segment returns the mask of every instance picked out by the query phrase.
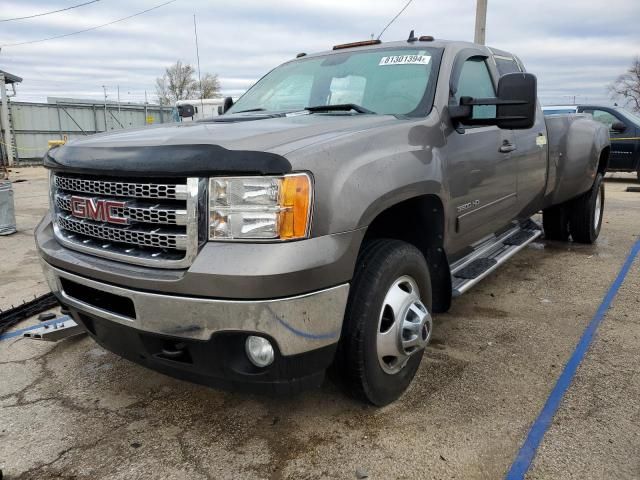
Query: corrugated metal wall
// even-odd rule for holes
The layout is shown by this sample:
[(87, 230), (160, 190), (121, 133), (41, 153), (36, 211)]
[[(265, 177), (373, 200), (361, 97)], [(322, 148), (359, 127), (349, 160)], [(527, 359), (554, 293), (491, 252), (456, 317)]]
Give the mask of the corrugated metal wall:
[(121, 105), (119, 110), (117, 104), (107, 104), (106, 110), (104, 104), (78, 103), (37, 103), (12, 101), (10, 105), (10, 119), (16, 145), (18, 162), (33, 162), (41, 159), (46, 151), (48, 141), (62, 139), (66, 136), (68, 140), (96, 133), (127, 128), (139, 127), (147, 125), (147, 116), (154, 124), (174, 121), (171, 107), (161, 107), (154, 105)]

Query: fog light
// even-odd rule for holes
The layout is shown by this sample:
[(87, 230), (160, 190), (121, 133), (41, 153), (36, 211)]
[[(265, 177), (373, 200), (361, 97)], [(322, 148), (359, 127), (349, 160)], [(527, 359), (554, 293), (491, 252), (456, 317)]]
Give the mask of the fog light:
[(274, 350), (272, 345), (266, 338), (255, 336), (250, 336), (246, 338), (245, 348), (246, 354), (251, 362), (258, 367), (265, 367), (274, 362)]

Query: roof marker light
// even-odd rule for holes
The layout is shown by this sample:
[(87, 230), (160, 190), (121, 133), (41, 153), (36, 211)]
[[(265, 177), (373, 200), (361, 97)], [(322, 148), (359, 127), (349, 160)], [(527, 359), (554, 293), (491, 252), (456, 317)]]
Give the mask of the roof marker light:
[(357, 47), (373, 45), (377, 45), (383, 43), (378, 39), (373, 39), (375, 40), (370, 40), (350, 43), (342, 44), (333, 46), (333, 50), (337, 50), (342, 49)]

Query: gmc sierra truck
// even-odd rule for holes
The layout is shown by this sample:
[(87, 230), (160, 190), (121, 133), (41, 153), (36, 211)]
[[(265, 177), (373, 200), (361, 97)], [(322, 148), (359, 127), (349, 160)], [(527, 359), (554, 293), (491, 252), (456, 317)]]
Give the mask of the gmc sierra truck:
[(266, 75), (234, 104), (227, 100), (223, 115), (203, 121), (149, 127), (86, 137), (49, 151), (43, 160), (50, 173), (50, 211), (37, 228), (36, 239), (47, 282), (60, 301), (100, 345), (130, 360), (172, 376), (222, 388), (288, 393), (319, 385), (328, 369), (354, 396), (376, 405), (386, 405), (404, 393), (419, 366), (433, 329), (432, 314), (448, 310), (452, 298), (462, 294), (542, 233), (542, 227), (529, 218), (542, 210), (546, 238), (593, 243), (601, 230), (604, 201), (604, 179), (610, 147), (607, 128), (584, 115), (543, 116), (536, 95), (536, 79), (513, 54), (470, 43), (417, 38), (412, 34), (407, 41), (383, 43), (375, 40), (336, 46), (329, 52), (297, 56)]

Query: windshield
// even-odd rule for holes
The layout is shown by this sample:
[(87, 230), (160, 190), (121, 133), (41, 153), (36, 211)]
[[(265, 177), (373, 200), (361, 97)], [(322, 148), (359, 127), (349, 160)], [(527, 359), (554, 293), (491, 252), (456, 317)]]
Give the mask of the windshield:
[(435, 80), (440, 54), (440, 49), (424, 48), (380, 49), (358, 52), (346, 52), (298, 60), (281, 65), (262, 78), (227, 112), (236, 113), (253, 110), (275, 111), (294, 111), (316, 106), (354, 104), (379, 114), (407, 115), (425, 109)]
[(626, 118), (638, 126), (640, 126), (640, 116), (639, 116), (624, 109), (620, 108), (616, 110)]

